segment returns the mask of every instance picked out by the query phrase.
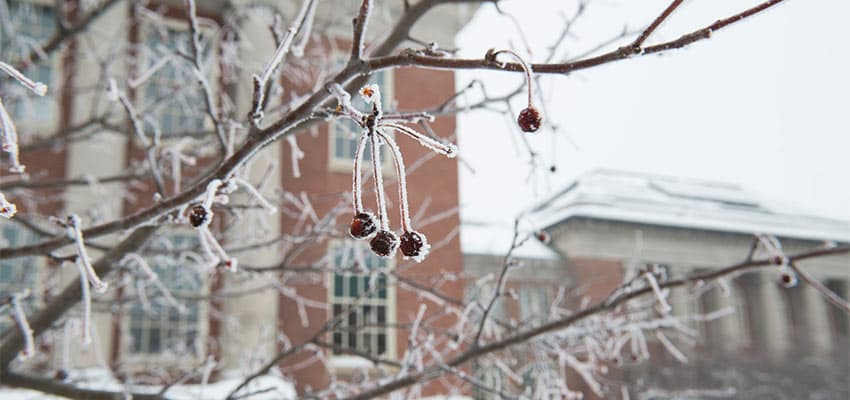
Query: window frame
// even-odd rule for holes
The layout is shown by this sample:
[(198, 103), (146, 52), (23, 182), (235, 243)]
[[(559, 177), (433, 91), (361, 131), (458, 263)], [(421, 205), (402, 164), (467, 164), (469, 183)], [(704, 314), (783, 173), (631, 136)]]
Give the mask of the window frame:
[[(127, 71), (132, 75), (131, 79), (137, 77), (149, 68), (148, 50), (141, 51), (141, 46), (147, 46), (146, 38), (154, 29), (155, 23), (140, 15), (137, 37), (131, 39), (131, 45), (136, 47), (137, 65), (142, 65), (144, 69), (138, 69)], [(147, 89), (155, 75), (160, 73), (169, 66), (164, 66), (142, 84), (135, 88), (133, 95), (133, 102), (140, 111), (144, 111), (145, 115), (141, 119), (142, 125), (145, 129), (146, 138), (154, 136), (154, 131), (149, 129), (147, 121), (144, 117), (150, 115), (163, 105), (157, 104), (152, 112), (147, 110)], [(218, 52), (220, 38), (216, 35), (211, 34), (210, 29), (200, 25), (199, 30), (207, 39), (207, 49), (211, 61), (208, 65), (218, 65), (220, 61), (220, 56)], [(190, 36), (190, 29), (185, 19), (165, 14), (158, 22), (170, 31), (185, 33)], [(215, 101), (220, 101), (219, 94), (222, 89), (220, 79), (220, 72), (216, 67), (207, 71), (208, 78)], [(201, 130), (206, 131), (214, 129), (213, 121), (206, 112), (206, 103), (198, 106), (203, 107), (203, 122)], [(189, 132), (175, 132), (169, 133), (161, 132), (160, 141), (166, 142), (186, 137), (178, 134)], [(134, 144), (140, 145), (137, 135), (131, 135)], [(203, 88), (197, 84), (199, 90), (203, 93)]]
[[(351, 173), (354, 159), (344, 158), (340, 158), (336, 156), (336, 137), (339, 129), (337, 125), (341, 122), (339, 119), (332, 119), (328, 124), (328, 169), (334, 172), (340, 172)], [(386, 82), (380, 86), (381, 92), (381, 96), (386, 111), (388, 103), (395, 100), (395, 84), (394, 79), (395, 77), (393, 69), (378, 71), (384, 74)], [(393, 173), (394, 169), (392, 160), (393, 156), (390, 152), (384, 151), (381, 158), (383, 175), (387, 175)], [(343, 64), (345, 60), (340, 53), (335, 58), (339, 64)], [(383, 130), (385, 134), (394, 136), (394, 133), (388, 130)], [(355, 135), (354, 140), (355, 149), (359, 135)], [(364, 168), (371, 168), (371, 161), (368, 166), (364, 166)], [(356, 94), (352, 97), (360, 95)]]
[[(390, 273), (396, 268), (395, 258), (378, 258), (386, 261), (387, 277), (386, 297), (384, 304), (386, 311), (385, 323), (388, 327), (384, 328), (386, 337), (386, 351), (382, 354), (372, 354), (375, 356), (395, 360), (397, 352), (396, 340), (397, 330), (394, 326), (397, 322), (397, 304), (396, 281)], [(329, 242), (327, 246), (327, 254), (331, 256), (330, 263), (334, 268), (326, 274), (327, 290), (327, 315), (329, 320), (334, 318), (334, 305), (341, 304), (334, 301), (339, 297), (335, 295), (335, 282), (336, 268), (335, 253), (344, 247), (343, 243), (346, 239), (336, 239)], [(345, 352), (336, 353), (332, 349), (329, 353), (329, 365), (338, 372), (344, 372), (348, 369), (353, 369), (353, 365), (358, 363), (338, 362), (343, 359), (355, 359), (363, 361), (363, 365), (358, 365), (358, 368), (375, 368), (371, 362), (361, 357)], [(353, 242), (353, 246), (359, 246), (364, 253), (365, 257), (377, 257), (359, 242)], [(333, 337), (334, 331), (328, 333), (330, 343), (334, 343)], [(346, 273), (346, 277), (353, 275), (363, 277), (369, 275)], [(381, 305), (376, 303), (361, 303), (361, 305)], [(340, 303), (344, 306), (352, 302)], [(355, 296), (348, 299), (357, 300)]]
[[(186, 354), (176, 355), (170, 351), (166, 343), (166, 337), (160, 337), (161, 351), (157, 353), (141, 352), (133, 351), (132, 320), (135, 307), (139, 307), (134, 280), (130, 293), (133, 297), (128, 307), (125, 308), (120, 320), (121, 358), (123, 364), (129, 372), (134, 373), (148, 371), (151, 367), (166, 368), (194, 368), (198, 363), (206, 359), (210, 337), (209, 325), (211, 305), (209, 299), (203, 299), (197, 300), (198, 307), (197, 318), (197, 333), (194, 344), (197, 351), (192, 354)], [(198, 275), (201, 281), (197, 295), (202, 296), (210, 296), (211, 277), (198, 269)], [(166, 237), (172, 240), (179, 238), (190, 241), (195, 237), (191, 231), (181, 230)], [(180, 268), (182, 264), (169, 264), (167, 268)], [(167, 322), (167, 317), (160, 317), (157, 323)], [(155, 269), (154, 262), (146, 257), (146, 261), (150, 262), (152, 269)], [(146, 292), (150, 291), (150, 285), (146, 285)], [(186, 320), (181, 318), (180, 323)], [(160, 330), (164, 329), (160, 326)]]
[[(42, 117), (37, 115), (31, 115), (24, 118), (19, 118), (12, 116), (18, 132), (43, 133), (53, 133), (59, 129), (63, 104), (62, 85), (64, 75), (63, 60), (66, 54), (64, 48), (58, 49), (51, 53), (46, 63), (51, 68), (51, 77), (49, 82), (42, 82), (47, 86), (48, 90), (44, 97), (48, 105), (47, 115)], [(56, 13), (62, 10), (57, 10), (55, 2), (48, 0), (12, 0), (19, 3), (28, 3), (34, 6), (50, 8), (53, 12), (55, 17)], [(27, 90), (26, 91), (26, 96), (31, 97), (40, 97)], [(20, 71), (29, 77), (29, 73), (25, 70)], [(7, 6), (10, 4), (7, 0)]]
[[(5, 264), (9, 264), (13, 268), (17, 267), (21, 269), (24, 274), (31, 273), (31, 281), (28, 286), (14, 292), (10, 291), (9, 295), (23, 292), (23, 290), (30, 289), (30, 295), (22, 303), (27, 308), (37, 307), (39, 303), (40, 291), (44, 283), (44, 277), (42, 273), (41, 263), (36, 259), (31, 257), (25, 257), (18, 259), (14, 259), (0, 260), (0, 265)], [(27, 229), (17, 225), (12, 222), (6, 221), (0, 224), (0, 239), (5, 243), (6, 237), (6, 231), (12, 232), (16, 237), (10, 242), (19, 246), (26, 243), (31, 242), (34, 235)], [(15, 324), (11, 319), (5, 318), (6, 325), (0, 325), (0, 333), (4, 332), (8, 327)], [(0, 281), (0, 285), (5, 286), (5, 282)], [(7, 282), (11, 285), (15, 282)]]

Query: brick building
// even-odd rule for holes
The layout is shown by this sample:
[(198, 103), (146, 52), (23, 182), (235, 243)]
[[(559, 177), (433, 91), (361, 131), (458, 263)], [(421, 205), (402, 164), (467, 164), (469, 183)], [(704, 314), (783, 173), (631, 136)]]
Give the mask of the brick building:
[[(123, 383), (163, 383), (211, 358), (217, 362), (213, 380), (249, 374), (285, 347), (305, 340), (369, 289), (375, 292), (333, 332), (320, 336), (337, 350), (323, 350), (323, 357), (315, 358), (311, 349), (280, 364), (283, 375), (297, 383), (297, 390), (317, 390), (332, 384), (330, 371), (341, 380), (382, 373), (352, 351), (394, 359), (404, 354), (408, 335), (392, 326), (411, 322), (422, 303), (428, 306), (425, 318), (438, 327), (452, 323), (441, 311), (438, 299), (423, 299), (414, 288), (428, 277), (460, 275), (462, 264), (458, 235), (457, 160), (434, 155), (417, 143), (401, 137), (398, 141), (408, 165), (409, 198), (417, 229), (426, 234), (436, 249), (424, 262), (374, 258), (347, 237), (353, 155), (357, 132), (344, 122), (321, 122), (291, 141), (278, 141), (262, 150), (248, 166), (247, 180), (261, 183), (260, 190), (280, 206), (281, 212), (273, 217), (248, 215), (232, 207), (216, 213), (218, 238), (246, 267), (238, 274), (200, 268), (191, 256), (161, 257), (155, 255), (199, 252), (197, 234), (184, 225), (167, 224), (149, 246), (147, 261), (159, 276), (159, 284), (141, 283), (135, 268), (127, 267), (109, 276), (113, 289), (94, 298), (93, 345), (76, 350), (77, 341), (62, 340), (62, 327), (45, 336), (38, 356), (14, 365), (44, 372), (110, 368)], [(181, 0), (137, 4), (118, 2), (78, 38), (51, 55), (50, 59), (23, 72), (49, 85), (51, 95), (34, 101), (4, 80), (0, 87), (22, 133), (23, 160), (33, 178), (49, 180), (80, 179), (85, 182), (50, 191), (12, 183), (2, 187), (4, 194), (19, 205), (21, 221), (31, 215), (35, 225), (52, 234), (55, 229), (41, 216), (79, 214), (85, 227), (117, 218), (154, 203), (155, 187), (149, 176), (124, 182), (102, 178), (141, 172), (148, 156), (144, 143), (116, 125), (126, 123), (122, 110), (100, 122), (99, 118), (119, 106), (106, 100), (106, 76), (114, 78), (144, 116), (145, 129), (174, 151), (193, 144), (172, 139), (179, 134), (208, 134), (211, 121), (188, 104), (203, 103), (202, 92), (174, 90), (193, 79), (191, 70), (170, 60), (142, 84), (125, 88), (123, 83), (138, 78), (163, 59), (188, 48), (185, 4)], [(202, 32), (224, 24), (225, 18), (237, 18), (246, 47), (239, 48), (237, 73), (211, 81), (219, 101), (246, 116), (251, 103), (251, 75), (261, 70), (277, 46), (269, 33), (270, 14), (262, 9), (277, 9), (285, 16), (294, 16), (300, 2), (235, 2), (253, 7), (243, 15), (230, 15), (223, 1), (198, 1)], [(339, 67), (349, 52), (350, 22), (360, 2), (319, 2), (314, 32), (303, 58), (289, 63), (273, 93), (266, 119), (271, 119), (326, 77), (316, 71)], [(402, 69), (379, 73), (371, 79), (381, 87), (387, 110), (421, 110), (441, 105), (456, 91), (452, 72)], [(79, 279), (74, 267), (60, 267), (38, 256), (0, 261), (0, 293), (5, 297), (27, 286), (35, 293), (25, 308), (36, 313), (60, 288)], [(36, 42), (46, 40), (56, 30), (54, 2), (39, 0), (7, 0), (14, 35), (0, 39), (0, 58), (13, 62), (28, 49), (20, 38)], [(412, 29), (411, 36), (433, 39), (447, 48), (474, 8), (454, 5), (436, 8)], [(402, 2), (386, 6), (371, 18), (367, 42), (378, 40), (402, 12)], [(1, 220), (3, 246), (14, 247), (37, 240), (38, 235), (13, 222)], [(206, 63), (224, 68), (227, 35), (204, 37)], [(455, 133), (454, 116), (440, 116), (430, 126), (439, 137), (451, 141)], [(184, 187), (212, 161), (201, 158), (197, 166), (183, 165), (181, 175)], [(454, 280), (441, 285), (438, 291), (448, 299), (462, 299), (462, 282)], [(283, 258), (289, 268), (308, 267), (310, 273), (295, 273), (285, 268), (265, 274), (244, 272), (270, 268)], [(387, 193), (396, 193), (394, 171), (389, 161), (384, 171)], [(116, 238), (110, 236), (89, 251), (98, 258)], [(96, 145), (66, 139), (78, 134), (97, 135)], [(180, 182), (169, 178), (164, 184), (167, 195), (178, 191)], [(251, 248), (249, 241), (279, 240), (276, 245)], [(63, 321), (79, 321), (82, 309), (75, 307)], [(67, 322), (64, 335), (76, 338), (79, 327)], [(0, 327), (9, 336), (15, 328), (5, 317)], [(38, 135), (63, 131), (53, 143)], [(26, 149), (27, 142), (45, 142), (41, 150)], [(307, 156), (292, 162), (295, 145)], [(422, 393), (445, 392), (437, 383)], [(89, 46), (109, 36), (110, 46)], [(370, 206), (375, 200), (368, 190), (363, 202)], [(390, 201), (390, 215), (397, 215), (397, 201)], [(385, 324), (390, 328), (360, 327), (370, 323)], [(306, 223), (300, 212), (311, 209)], [(302, 362), (308, 358), (324, 362)]]

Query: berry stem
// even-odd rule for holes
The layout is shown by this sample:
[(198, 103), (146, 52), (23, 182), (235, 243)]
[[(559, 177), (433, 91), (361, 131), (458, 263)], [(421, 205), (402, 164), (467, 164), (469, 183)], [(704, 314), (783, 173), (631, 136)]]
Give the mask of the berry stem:
[(352, 187), (353, 201), (353, 206), (355, 215), (360, 213), (363, 211), (362, 200), (362, 193), (361, 170), (362, 160), (365, 147), (365, 143), (368, 137), (368, 134), (361, 136), (358, 142), (354, 159)]
[(378, 136), (376, 132), (376, 127), (372, 126), (368, 134), (371, 141), (371, 152), (372, 166), (375, 184), (380, 225), (382, 230), (389, 230), (389, 221), (388, 219), (384, 192), (380, 156), (378, 144)]
[(532, 107), (532, 68), (521, 56), (512, 50), (508, 49), (503, 50), (499, 50), (492, 53), (494, 58), (501, 53), (505, 53), (510, 55), (517, 60), (525, 72), (527, 84), (527, 95), (528, 107)]
[(403, 232), (408, 232), (412, 230), (410, 218), (406, 186), (406, 174), (403, 162), (402, 154), (397, 145), (391, 137), (376, 129), (376, 133), (386, 142), (392, 151), (398, 182), (398, 187), (400, 203), (401, 223)]
[(391, 128), (408, 136), (418, 141), (422, 145), (434, 151), (444, 155), (450, 158), (454, 158), (457, 154), (457, 148), (451, 144), (447, 145), (439, 142), (405, 125), (389, 122), (382, 122), (377, 126)]

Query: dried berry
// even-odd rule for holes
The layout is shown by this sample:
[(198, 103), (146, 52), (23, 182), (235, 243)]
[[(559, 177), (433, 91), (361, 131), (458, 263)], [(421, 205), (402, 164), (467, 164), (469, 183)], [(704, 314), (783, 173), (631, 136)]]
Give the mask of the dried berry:
[(351, 223), (349, 233), (355, 239), (361, 240), (369, 237), (375, 233), (377, 229), (374, 216), (370, 213), (366, 212), (357, 213)]
[(208, 223), (211, 214), (206, 208), (201, 205), (197, 205), (192, 207), (189, 214), (189, 221), (192, 226), (197, 228)]
[(779, 281), (782, 286), (786, 288), (790, 288), (796, 286), (797, 280), (796, 274), (790, 271), (785, 271), (779, 276)]
[(393, 232), (385, 230), (380, 230), (370, 242), (370, 246), (374, 253), (382, 257), (391, 257), (395, 252), (399, 245), (399, 239)]
[(69, 376), (68, 372), (64, 369), (60, 369), (56, 371), (54, 375), (54, 379), (61, 381), (65, 381)]
[(521, 111), (518, 116), (517, 122), (521, 129), (525, 132), (536, 132), (540, 127), (542, 123), (542, 116), (538, 110), (532, 106), (529, 106)]
[(540, 242), (544, 244), (549, 244), (551, 240), (551, 235), (547, 232), (542, 230), (540, 231), (535, 232), (535, 238)]
[(419, 232), (413, 231), (409, 231), (402, 234), (400, 241), (400, 248), (404, 256), (412, 258), (420, 262), (427, 254), (430, 249), (430, 246), (425, 235)]

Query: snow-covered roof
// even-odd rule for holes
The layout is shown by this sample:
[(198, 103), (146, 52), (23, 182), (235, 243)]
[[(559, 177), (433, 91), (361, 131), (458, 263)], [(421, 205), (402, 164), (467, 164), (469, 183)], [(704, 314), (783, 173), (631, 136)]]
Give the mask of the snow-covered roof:
[[(513, 227), (501, 224), (469, 222), (464, 221), (461, 225), (461, 244), (463, 254), (469, 254), (505, 256), (510, 249), (514, 235)], [(513, 251), (513, 257), (532, 259), (553, 260), (561, 259), (559, 254), (551, 248), (532, 238)]]
[(809, 216), (791, 208), (761, 199), (734, 184), (607, 170), (596, 170), (580, 177), (575, 181), (549, 198), (539, 202), (525, 213), (535, 228), (547, 228), (566, 220), (577, 217), (665, 226), (749, 234), (764, 233), (789, 238), (845, 242), (850, 242), (850, 222)]

